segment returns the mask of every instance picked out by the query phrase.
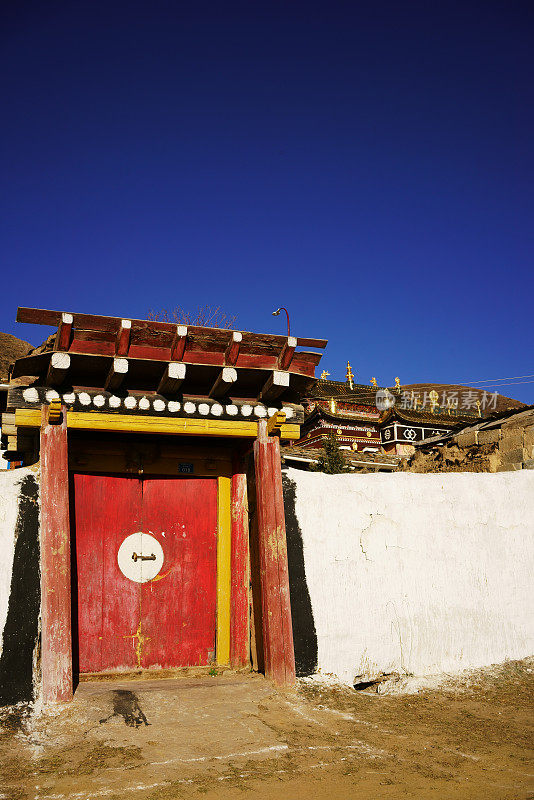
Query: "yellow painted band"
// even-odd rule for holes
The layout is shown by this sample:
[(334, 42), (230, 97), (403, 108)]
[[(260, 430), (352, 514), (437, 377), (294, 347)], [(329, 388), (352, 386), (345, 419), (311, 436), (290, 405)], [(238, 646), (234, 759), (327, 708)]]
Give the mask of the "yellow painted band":
[[(73, 429), (162, 434), (189, 435), (206, 435), (226, 437), (239, 437), (256, 438), (258, 434), (258, 423), (254, 421), (174, 418), (113, 414), (102, 412), (79, 412), (67, 411), (67, 427)], [(15, 409), (15, 425), (22, 427), (41, 427), (41, 411), (36, 409)], [(300, 424), (283, 424), (280, 429), (281, 439), (298, 439), (300, 435)]]
[(217, 616), (216, 639), (216, 659), (218, 665), (228, 665), (230, 657), (230, 616), (231, 610), (230, 606), (231, 590), (231, 481), (229, 477), (219, 476), (218, 481), (218, 525), (217, 548)]

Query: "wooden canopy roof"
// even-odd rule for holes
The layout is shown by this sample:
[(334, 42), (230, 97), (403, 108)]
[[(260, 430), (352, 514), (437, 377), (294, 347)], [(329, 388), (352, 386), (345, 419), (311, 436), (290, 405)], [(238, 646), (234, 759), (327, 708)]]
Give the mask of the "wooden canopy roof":
[(185, 326), (166, 322), (70, 313), (32, 308), (18, 308), (17, 321), (56, 327), (58, 331), (42, 346), (14, 363), (11, 380), (29, 377), (31, 383), (47, 386), (84, 387), (111, 390), (154, 392), (164, 395), (184, 394), (217, 398), (228, 396), (240, 398), (255, 398), (267, 401), (283, 397), (285, 401), (296, 402), (315, 382), (315, 369), (321, 358), (321, 353), (299, 349), (308, 348), (323, 349), (327, 343), (324, 339), (300, 338), (194, 326)]

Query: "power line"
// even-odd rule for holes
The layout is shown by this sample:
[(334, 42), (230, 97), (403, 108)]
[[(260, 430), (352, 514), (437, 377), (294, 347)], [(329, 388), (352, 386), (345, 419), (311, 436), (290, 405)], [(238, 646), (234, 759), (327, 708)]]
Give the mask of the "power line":
[(464, 383), (472, 385), (470, 384), (488, 383), (492, 381), (501, 381), (514, 380), (524, 378), (534, 378), (534, 375), (524, 375), (520, 376), (504, 377), (497, 378), (487, 379), (475, 381), (470, 381)]

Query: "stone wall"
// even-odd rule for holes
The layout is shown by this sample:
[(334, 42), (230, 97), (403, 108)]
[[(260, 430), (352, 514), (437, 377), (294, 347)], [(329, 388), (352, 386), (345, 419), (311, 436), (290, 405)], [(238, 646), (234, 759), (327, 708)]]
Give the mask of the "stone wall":
[(419, 446), (412, 457), (401, 462), (399, 469), (406, 471), (422, 473), (435, 472), (495, 472), (534, 469), (534, 409), (512, 415), (505, 419), (486, 422), (463, 430), (446, 440)]

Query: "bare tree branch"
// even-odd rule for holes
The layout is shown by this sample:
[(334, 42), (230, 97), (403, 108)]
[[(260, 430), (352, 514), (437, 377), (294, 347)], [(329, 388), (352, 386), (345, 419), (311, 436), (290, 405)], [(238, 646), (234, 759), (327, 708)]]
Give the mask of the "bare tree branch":
[(213, 307), (207, 306), (199, 306), (195, 312), (187, 311), (180, 306), (177, 306), (171, 311), (164, 309), (157, 311), (151, 309), (148, 313), (148, 319), (154, 321), (161, 321), (190, 326), (209, 327), (234, 330), (236, 327), (237, 319), (235, 315), (230, 316), (221, 310), (220, 306)]

